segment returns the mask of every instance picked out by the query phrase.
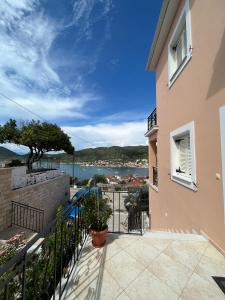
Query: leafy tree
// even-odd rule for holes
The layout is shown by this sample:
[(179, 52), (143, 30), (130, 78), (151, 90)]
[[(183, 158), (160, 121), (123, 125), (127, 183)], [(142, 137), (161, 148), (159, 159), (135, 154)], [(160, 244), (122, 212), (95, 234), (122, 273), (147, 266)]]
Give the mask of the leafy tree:
[(95, 174), (92, 179), (94, 180), (92, 181), (96, 183), (94, 184), (100, 183), (107, 184), (108, 182), (105, 176), (103, 175)]
[(26, 146), (29, 148), (29, 153), (27, 159), (27, 165), (29, 170), (33, 169), (31, 165), (41, 159), (44, 153), (51, 151), (64, 151), (69, 154), (74, 154), (74, 148), (70, 142), (70, 138), (67, 134), (63, 132), (61, 128), (55, 124), (47, 123), (49, 122), (32, 121), (24, 123), (19, 127), (15, 120), (10, 119), (6, 124), (0, 127), (0, 143), (8, 142)]
[(21, 166), (25, 165), (20, 161), (22, 160), (16, 159), (12, 159), (12, 161), (7, 165), (10, 167), (14, 167)]

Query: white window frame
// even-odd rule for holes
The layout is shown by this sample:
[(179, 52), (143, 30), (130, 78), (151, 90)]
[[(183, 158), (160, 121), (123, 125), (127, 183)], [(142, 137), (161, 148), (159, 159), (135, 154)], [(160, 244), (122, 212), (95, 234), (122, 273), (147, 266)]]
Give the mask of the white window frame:
[[(175, 130), (170, 133), (170, 139), (171, 161), (171, 180), (172, 180), (182, 185), (195, 191), (197, 190), (196, 183), (196, 168), (195, 147), (195, 138), (194, 125), (194, 121), (191, 122)], [(190, 137), (190, 143), (191, 159), (192, 157), (191, 164), (191, 175), (189, 180), (189, 178), (185, 178), (185, 176), (179, 175), (177, 174), (176, 169), (176, 157), (177, 149), (175, 140), (180, 136), (186, 134), (189, 133)]]
[(221, 147), (221, 151), (222, 169), (222, 175), (223, 187), (223, 191), (224, 209), (224, 227), (225, 225), (225, 106), (221, 106), (219, 110), (220, 118), (220, 131)]
[[(190, 60), (192, 56), (192, 50), (191, 29), (190, 13), (189, 4), (189, 0), (186, 0), (184, 7), (178, 20), (168, 45), (168, 87), (170, 88), (175, 81), (186, 65)], [(171, 67), (172, 63), (172, 48), (174, 44), (178, 38), (180, 34), (184, 24), (184, 20), (185, 21), (186, 27), (186, 43), (187, 51), (185, 59), (183, 61), (176, 71), (172, 73)]]

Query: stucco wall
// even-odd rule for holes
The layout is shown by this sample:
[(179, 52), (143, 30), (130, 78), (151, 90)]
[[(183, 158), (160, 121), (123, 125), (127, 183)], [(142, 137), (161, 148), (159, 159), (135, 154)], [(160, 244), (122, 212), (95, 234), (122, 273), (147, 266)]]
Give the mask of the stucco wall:
[[(152, 229), (158, 229), (180, 231), (189, 231), (203, 232), (219, 247), (225, 251), (225, 236), (222, 180), (216, 178), (216, 173), (222, 174), (220, 138), (219, 108), (225, 104), (225, 0), (190, 0), (193, 56), (170, 89), (167, 85), (168, 81), (167, 48), (171, 33), (169, 36), (162, 53), (156, 69), (157, 77), (157, 118), (159, 127), (158, 136), (158, 193), (151, 189), (150, 196), (150, 202), (152, 214)], [(195, 192), (171, 180), (169, 175), (170, 171), (170, 145), (169, 140), (170, 132), (192, 121), (195, 123), (196, 170), (197, 180), (197, 191)], [(179, 10), (172, 27), (172, 31), (183, 5), (182, 0)]]
[(11, 225), (12, 207), (12, 200), (17, 202), (35, 207), (44, 210), (44, 225), (46, 226), (55, 216), (56, 211), (59, 206), (64, 203), (69, 199), (69, 176), (63, 175), (50, 180), (14, 190), (11, 189), (12, 172), (13, 168), (8, 168), (4, 169), (0, 169), (0, 231), (1, 231), (7, 228)]

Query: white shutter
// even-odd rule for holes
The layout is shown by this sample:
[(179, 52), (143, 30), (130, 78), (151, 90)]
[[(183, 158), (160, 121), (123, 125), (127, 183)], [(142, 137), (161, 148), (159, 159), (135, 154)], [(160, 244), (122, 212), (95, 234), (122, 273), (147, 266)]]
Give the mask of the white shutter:
[(180, 169), (181, 172), (180, 175), (184, 175), (190, 177), (191, 175), (191, 156), (190, 141), (190, 137), (189, 133), (179, 138), (179, 142), (177, 148), (178, 154), (177, 152), (177, 157), (176, 161), (177, 167), (176, 169)]
[(182, 50), (181, 48), (181, 53), (182, 61), (183, 61), (187, 54), (187, 50), (186, 35), (186, 27), (182, 30), (181, 37), (181, 46)]
[(171, 77), (173, 76), (177, 69), (177, 57), (176, 50), (175, 52), (172, 48), (170, 51), (170, 60), (169, 64), (170, 76)]
[(180, 35), (178, 40), (177, 41), (176, 49), (177, 63), (177, 68), (179, 67), (182, 62), (182, 35)]
[(182, 172), (186, 173), (187, 169), (187, 157), (186, 153), (187, 145), (187, 141), (186, 136), (184, 137), (182, 137), (180, 143), (180, 153), (179, 157), (180, 169)]
[(190, 136), (188, 133), (188, 140), (187, 155), (187, 175), (190, 176), (192, 175), (192, 157), (191, 153), (190, 140)]

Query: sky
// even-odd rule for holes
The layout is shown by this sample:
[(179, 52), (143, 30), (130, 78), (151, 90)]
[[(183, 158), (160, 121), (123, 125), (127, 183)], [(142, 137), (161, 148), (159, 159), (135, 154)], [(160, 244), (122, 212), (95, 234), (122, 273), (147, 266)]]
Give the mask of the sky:
[[(0, 124), (4, 124), (9, 118), (14, 118), (19, 121), (35, 119), (45, 120), (58, 124), (71, 138), (73, 144), (77, 150), (85, 148), (107, 146), (146, 145), (144, 134), (147, 129), (146, 119), (155, 106), (155, 74), (145, 70), (150, 47), (153, 39), (161, 6), (163, 0), (19, 0), (1, 0), (0, 11)], [(7, 144), (8, 148), (21, 152), (25, 148)], [(20, 105), (26, 107), (30, 112), (26, 111)], [(9, 99), (19, 103), (17, 105)]]

